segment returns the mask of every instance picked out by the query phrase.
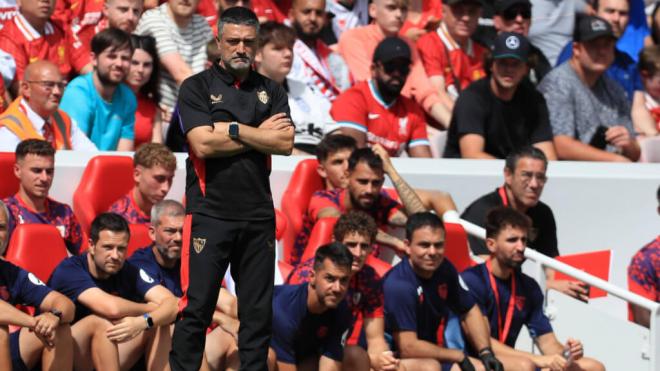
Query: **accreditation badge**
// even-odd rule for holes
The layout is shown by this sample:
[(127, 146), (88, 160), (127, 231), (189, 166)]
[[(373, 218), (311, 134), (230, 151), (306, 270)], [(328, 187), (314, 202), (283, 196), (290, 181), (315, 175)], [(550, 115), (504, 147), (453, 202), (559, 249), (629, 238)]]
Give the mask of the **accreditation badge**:
[(257, 92), (257, 96), (260, 102), (264, 103), (262, 104), (267, 104), (269, 100), (269, 97), (266, 91), (262, 90), (262, 91)]

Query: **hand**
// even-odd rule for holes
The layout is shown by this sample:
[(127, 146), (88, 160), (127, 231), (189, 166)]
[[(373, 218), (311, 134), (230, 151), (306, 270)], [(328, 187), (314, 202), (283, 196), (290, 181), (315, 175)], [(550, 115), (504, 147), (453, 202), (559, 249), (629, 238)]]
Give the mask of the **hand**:
[(394, 168), (391, 162), (390, 156), (389, 155), (387, 151), (381, 145), (377, 143), (378, 144), (374, 144), (371, 148), (374, 153), (381, 158), (381, 159), (383, 163), (383, 169), (386, 174), (390, 174), (390, 173)]
[(419, 38), (427, 32), (427, 30), (414, 27), (412, 27), (406, 31), (405, 36), (411, 40), (414, 41), (418, 40)]
[(439, 27), (441, 20), (432, 16), (430, 17), (429, 17), (424, 28), (427, 32), (432, 32), (436, 30)]
[(458, 362), (458, 365), (461, 370), (462, 371), (475, 371), (475, 368), (470, 361), (468, 356), (466, 354), (462, 360), (463, 361)]
[(503, 365), (501, 363), (494, 355), (490, 348), (484, 348), (479, 353), (479, 357), (484, 365), (486, 371), (504, 371)]
[(279, 130), (287, 128), (292, 125), (290, 118), (284, 113), (278, 113), (273, 115), (264, 121), (259, 125), (259, 128), (264, 129)]
[(608, 128), (605, 134), (605, 138), (607, 142), (617, 147), (622, 149), (627, 147), (632, 144), (632, 139), (629, 132), (625, 127), (621, 126), (616, 126)]
[(546, 368), (552, 371), (564, 371), (567, 366), (567, 361), (562, 355), (558, 354), (554, 354), (552, 355), (543, 355), (538, 357), (538, 361), (535, 362), (537, 367)]
[(122, 343), (131, 340), (143, 331), (147, 329), (147, 324), (145, 319), (141, 316), (137, 317), (125, 317), (118, 321), (111, 327), (106, 330), (106, 335), (108, 339), (116, 343)]
[(169, 123), (171, 122), (172, 116), (173, 111), (172, 108), (166, 105), (162, 104), (159, 105), (159, 106), (161, 110), (161, 116), (162, 122)]
[(51, 313), (47, 312), (39, 315), (35, 317), (35, 324), (32, 330), (37, 336), (46, 346), (50, 347), (54, 346), (55, 331), (59, 324), (59, 318)]
[(575, 339), (569, 338), (566, 343), (565, 347), (569, 352), (570, 356), (568, 357), (574, 361), (579, 359), (583, 357), (584, 353), (583, 345), (582, 345), (581, 341)]
[(546, 283), (547, 287), (563, 293), (570, 296), (586, 302), (589, 299), (588, 294), (588, 285), (583, 282), (570, 281), (566, 280), (548, 280)]
[(217, 323), (220, 328), (229, 334), (238, 342), (238, 333), (240, 325), (240, 321), (225, 314), (215, 311), (213, 317), (214, 322)]
[(400, 360), (395, 357), (394, 356), (392, 351), (385, 351), (373, 357), (375, 358), (372, 364), (372, 369), (379, 371), (397, 370)]

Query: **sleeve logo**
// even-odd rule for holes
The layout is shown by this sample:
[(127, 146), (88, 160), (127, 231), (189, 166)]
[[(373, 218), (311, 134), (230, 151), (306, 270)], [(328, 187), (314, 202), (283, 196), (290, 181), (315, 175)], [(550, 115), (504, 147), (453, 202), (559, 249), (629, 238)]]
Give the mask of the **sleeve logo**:
[(140, 269), (139, 273), (142, 280), (147, 283), (149, 284), (154, 283), (154, 279), (142, 269)]
[(45, 284), (38, 278), (32, 273), (28, 273), (28, 278), (30, 282), (36, 285), (41, 286), (45, 286)]

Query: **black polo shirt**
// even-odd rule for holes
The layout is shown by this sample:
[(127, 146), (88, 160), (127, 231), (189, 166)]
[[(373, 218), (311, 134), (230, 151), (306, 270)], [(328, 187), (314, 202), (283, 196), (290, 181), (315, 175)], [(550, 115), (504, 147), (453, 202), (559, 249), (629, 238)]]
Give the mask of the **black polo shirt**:
[[(527, 210), (526, 215), (532, 220), (533, 232), (536, 236), (531, 236), (527, 246), (532, 248), (545, 255), (553, 258), (559, 255), (557, 244), (556, 225), (553, 213), (549, 206), (539, 201), (537, 205)], [(485, 222), (486, 216), (489, 210), (495, 207), (509, 205), (508, 200), (503, 200), (498, 189), (493, 192), (485, 195), (476, 200), (466, 208), (461, 217), (463, 219), (485, 228)], [(488, 255), (489, 253), (484, 241), (472, 236), (468, 236), (471, 250), (475, 255)], [(505, 197), (507, 193), (503, 193)]]
[[(197, 213), (222, 219), (241, 220), (263, 220), (274, 218), (274, 212), (269, 180), (271, 155), (251, 150), (234, 156), (199, 159), (190, 151), (187, 164), (186, 199), (188, 213)], [(212, 67), (185, 80), (180, 88), (178, 105), (181, 122), (185, 135), (192, 129), (199, 126), (212, 126), (214, 122), (235, 122), (256, 127), (272, 115), (283, 112), (290, 116), (287, 93), (280, 85), (251, 70), (247, 79), (240, 84), (216, 62)]]

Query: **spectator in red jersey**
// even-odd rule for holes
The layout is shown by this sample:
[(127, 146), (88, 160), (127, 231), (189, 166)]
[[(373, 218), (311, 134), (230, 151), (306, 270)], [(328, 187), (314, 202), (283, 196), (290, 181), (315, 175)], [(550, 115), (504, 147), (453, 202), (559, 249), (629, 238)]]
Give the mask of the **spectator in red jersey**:
[(472, 41), (471, 37), (476, 31), (481, 10), (481, 2), (477, 0), (443, 0), (443, 20), (435, 32), (426, 34), (418, 40), (417, 47), (425, 69), (433, 86), (448, 93), (453, 99), (457, 98), (462, 89), (466, 88), (470, 83), (485, 76), (483, 65), (483, 56), (486, 49), (479, 44)]
[(150, 225), (150, 215), (153, 205), (164, 199), (171, 187), (176, 167), (176, 157), (166, 146), (156, 143), (147, 143), (138, 148), (134, 155), (134, 174), (135, 186), (124, 196), (112, 204), (109, 210), (122, 216), (131, 224), (141, 224)]
[(127, 33), (131, 34), (135, 29), (142, 13), (143, 7), (143, 0), (105, 0), (102, 16), (97, 23), (89, 24), (84, 26), (76, 25), (71, 26), (67, 35), (67, 42), (71, 55), (71, 61), (73, 69), (80, 74), (85, 74), (92, 71), (91, 44), (91, 40), (95, 34), (109, 27), (117, 28)]
[(71, 71), (69, 53), (66, 47), (64, 31), (50, 21), (54, 6), (54, 0), (42, 1), (44, 0), (21, 0), (19, 7), (19, 13), (14, 17), (13, 21), (6, 24), (0, 32), (0, 49), (12, 55), (16, 63), (16, 69), (10, 89), (14, 96), (18, 96), (19, 82), (23, 75), (28, 64), (41, 59), (49, 60), (58, 66), (62, 76), (68, 77)]
[(387, 150), (390, 156), (399, 156), (404, 150), (412, 157), (431, 157), (430, 144), (427, 135), (425, 118), (422, 109), (412, 99), (399, 95), (410, 72), (411, 58), (411, 49), (405, 41), (397, 37), (388, 37), (378, 44), (374, 53), (371, 69), (372, 80), (361, 82), (338, 97), (333, 104), (331, 113), (342, 133), (356, 138), (358, 148), (368, 145), (380, 144)]
[(141, 144), (150, 142), (159, 143), (163, 143), (163, 135), (161, 114), (158, 104), (160, 100), (160, 94), (158, 88), (159, 73), (160, 65), (157, 53), (156, 42), (154, 38), (150, 36), (131, 35), (131, 40), (134, 50), (132, 57), (130, 69), (125, 81), (131, 88), (135, 94), (138, 102), (135, 120), (134, 135), (135, 147), (138, 148)]
[(406, 19), (399, 33), (402, 36), (404, 36), (413, 41), (417, 41), (420, 37), (428, 32), (432, 32), (436, 30), (442, 18), (442, 8), (440, 0), (410, 0)]
[(67, 29), (72, 26), (76, 32), (79, 28), (91, 25), (95, 25), (101, 19), (104, 5), (103, 1), (97, 0), (93, 1), (83, 0), (56, 0), (55, 8), (52, 19), (54, 23), (55, 23), (63, 29)]
[(15, 150), (16, 162), (14, 166), (14, 174), (19, 180), (19, 191), (14, 195), (3, 200), (10, 212), (10, 225), (9, 230), (11, 234), (18, 224), (49, 224), (56, 227), (64, 240), (68, 250), (72, 254), (78, 254), (83, 241), (80, 225), (70, 206), (56, 201), (47, 197), (54, 177), (54, 159), (55, 151), (49, 142), (37, 139), (28, 139), (20, 143)]

